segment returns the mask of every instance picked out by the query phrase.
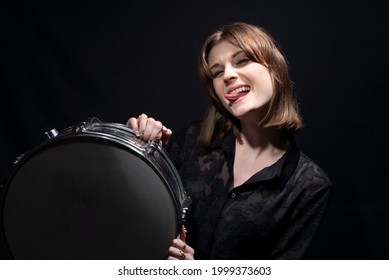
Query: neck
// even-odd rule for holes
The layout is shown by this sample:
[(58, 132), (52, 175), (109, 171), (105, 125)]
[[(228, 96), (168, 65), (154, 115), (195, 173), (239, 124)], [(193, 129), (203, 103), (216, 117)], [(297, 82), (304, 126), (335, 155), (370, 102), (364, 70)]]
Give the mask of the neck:
[(286, 150), (287, 140), (283, 138), (280, 131), (274, 128), (265, 128), (262, 126), (258, 125), (258, 122), (241, 122), (241, 132), (240, 134), (241, 140), (238, 144), (250, 149), (264, 150), (267, 149)]

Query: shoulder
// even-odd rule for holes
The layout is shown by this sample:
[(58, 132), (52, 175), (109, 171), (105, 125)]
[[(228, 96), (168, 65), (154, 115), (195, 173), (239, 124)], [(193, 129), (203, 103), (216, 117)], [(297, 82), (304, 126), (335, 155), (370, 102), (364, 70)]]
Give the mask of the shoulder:
[(198, 143), (198, 139), (200, 135), (201, 121), (191, 121), (173, 133), (166, 147), (165, 147), (172, 157), (176, 162), (183, 162), (191, 153)]
[(331, 181), (329, 177), (322, 167), (320, 167), (317, 163), (304, 153), (300, 152), (299, 160), (295, 171), (295, 175), (292, 179), (293, 179), (294, 183), (298, 183), (304, 188), (312, 187), (314, 188), (329, 189), (332, 185)]
[(192, 145), (193, 145), (197, 142), (200, 135), (201, 126), (201, 122), (202, 121), (192, 120), (184, 126), (177, 130), (177, 132), (172, 135), (172, 142), (177, 142), (181, 145), (187, 144)]
[(200, 133), (202, 122), (197, 120), (191, 120), (187, 125), (183, 127), (183, 129), (186, 133), (186, 135), (196, 137), (198, 137)]
[(324, 209), (328, 204), (332, 191), (332, 183), (329, 177), (323, 169), (314, 161), (304, 153), (300, 151), (297, 165), (292, 175), (286, 184), (284, 190), (289, 196), (288, 200), (292, 201), (294, 200), (298, 201), (297, 209), (304, 209), (309, 206), (317, 209), (318, 207)]

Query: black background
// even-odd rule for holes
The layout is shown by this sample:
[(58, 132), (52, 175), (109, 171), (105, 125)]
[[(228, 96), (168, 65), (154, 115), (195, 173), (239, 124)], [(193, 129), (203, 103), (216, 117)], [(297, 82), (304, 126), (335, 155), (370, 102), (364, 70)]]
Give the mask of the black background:
[(279, 42), (288, 61), (297, 96), (306, 124), (304, 132), (298, 139), (301, 148), (327, 171), (333, 182), (334, 188), (329, 210), (308, 258), (315, 259), (388, 259), (389, 207), (389, 186), (386, 179), (387, 165), (388, 75), (388, 2), (384, 0), (360, 1), (297, 1), (277, 0), (267, 1), (231, 0), (217, 1), (23, 1), (1, 0), (0, 9), (0, 82), (0, 114), (1, 131), (0, 154), (0, 178), (5, 184), (12, 162), (16, 157), (43, 142), (43, 133), (55, 127), (60, 130), (95, 116), (103, 121), (124, 123), (131, 116), (136, 116), (143, 112), (155, 117), (174, 130), (191, 120), (201, 118), (209, 103), (207, 95), (198, 78), (197, 59), (201, 45), (206, 37), (224, 24), (236, 21), (243, 21), (262, 26), (269, 30)]

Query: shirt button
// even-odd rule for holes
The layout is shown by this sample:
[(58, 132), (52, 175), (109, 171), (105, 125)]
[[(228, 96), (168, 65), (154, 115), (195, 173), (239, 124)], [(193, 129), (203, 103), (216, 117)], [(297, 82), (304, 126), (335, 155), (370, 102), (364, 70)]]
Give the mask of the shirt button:
[(235, 198), (236, 197), (236, 193), (232, 193), (231, 196), (231, 198)]

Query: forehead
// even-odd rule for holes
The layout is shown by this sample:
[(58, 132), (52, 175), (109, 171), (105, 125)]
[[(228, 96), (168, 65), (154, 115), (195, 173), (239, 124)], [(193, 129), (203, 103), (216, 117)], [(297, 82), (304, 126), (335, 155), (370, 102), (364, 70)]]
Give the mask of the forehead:
[(208, 63), (211, 67), (214, 64), (223, 62), (224, 61), (230, 59), (237, 53), (242, 51), (241, 49), (235, 46), (229, 42), (227, 41), (222, 41), (213, 46), (213, 47), (210, 51), (208, 57)]

